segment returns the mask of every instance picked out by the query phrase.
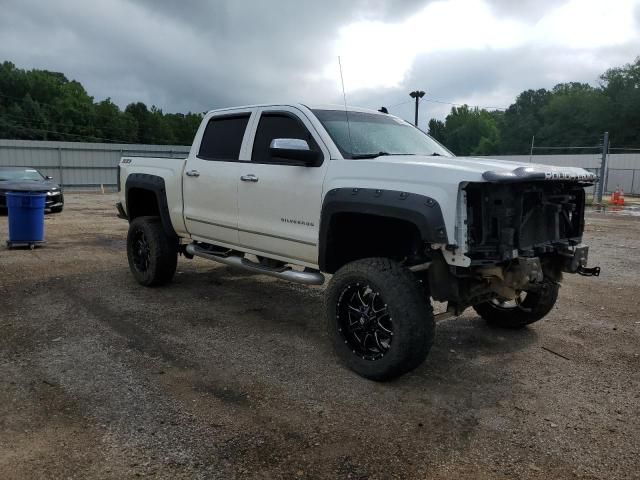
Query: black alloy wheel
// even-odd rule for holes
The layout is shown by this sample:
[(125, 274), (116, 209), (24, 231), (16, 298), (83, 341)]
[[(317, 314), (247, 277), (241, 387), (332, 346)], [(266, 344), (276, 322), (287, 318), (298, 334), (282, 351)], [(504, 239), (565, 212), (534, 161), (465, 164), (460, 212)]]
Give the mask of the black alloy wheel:
[(516, 297), (512, 299), (497, 298), (475, 305), (474, 309), (488, 324), (502, 328), (517, 329), (541, 320), (553, 309), (558, 297), (559, 284), (548, 281), (533, 290), (522, 290), (516, 291)]
[(139, 230), (134, 233), (132, 250), (133, 264), (138, 272), (143, 273), (148, 271), (151, 261), (151, 249), (144, 232), (145, 231)]
[(345, 365), (365, 378), (380, 381), (393, 379), (418, 367), (425, 359), (433, 342), (435, 323), (429, 297), (413, 273), (397, 262), (386, 258), (373, 257), (353, 261), (340, 268), (330, 280), (325, 296), (325, 308), (327, 323), (327, 331), (335, 352)]
[(142, 216), (134, 219), (130, 224), (127, 239), (127, 253), (130, 270), (135, 278), (141, 285), (148, 286), (161, 285), (171, 281), (177, 268), (178, 246), (178, 238), (167, 236), (159, 218), (150, 216)]
[(340, 295), (337, 306), (337, 311), (339, 326), (338, 331), (342, 333), (345, 341), (355, 354), (366, 360), (376, 360), (381, 358), (389, 351), (393, 338), (393, 322), (387, 306), (379, 292), (374, 290), (367, 284), (357, 283), (346, 286)]

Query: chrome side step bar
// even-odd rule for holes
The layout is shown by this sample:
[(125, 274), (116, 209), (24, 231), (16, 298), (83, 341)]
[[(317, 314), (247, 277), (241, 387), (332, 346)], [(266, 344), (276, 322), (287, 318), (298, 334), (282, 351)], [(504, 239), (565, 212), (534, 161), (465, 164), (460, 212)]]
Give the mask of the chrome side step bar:
[(323, 285), (325, 278), (322, 273), (315, 271), (298, 271), (294, 270), (290, 267), (286, 267), (274, 269), (256, 263), (239, 256), (222, 256), (216, 255), (192, 243), (186, 246), (185, 250), (188, 255), (197, 256), (210, 260), (225, 264), (230, 266), (255, 273), (267, 275), (292, 282), (310, 285)]

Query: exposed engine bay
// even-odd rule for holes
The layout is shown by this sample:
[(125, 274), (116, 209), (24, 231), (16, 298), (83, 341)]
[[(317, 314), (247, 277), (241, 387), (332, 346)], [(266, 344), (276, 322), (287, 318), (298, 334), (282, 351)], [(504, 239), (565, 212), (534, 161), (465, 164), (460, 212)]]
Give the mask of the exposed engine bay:
[(582, 186), (575, 183), (553, 182), (532, 182), (526, 183), (492, 184), (471, 184), (466, 187), (467, 201), (468, 255), (472, 260), (472, 265), (479, 265), (509, 260), (521, 256), (527, 257), (557, 251), (564, 248), (577, 245), (581, 242), (584, 226), (585, 191)]
[(470, 184), (465, 187), (467, 205), (467, 256), (471, 258), (470, 268), (450, 266), (442, 259), (434, 257), (428, 271), (431, 294), (436, 300), (453, 302), (461, 306), (471, 305), (494, 298), (507, 299), (516, 298), (522, 290), (535, 291), (550, 283), (560, 283), (563, 272), (598, 275), (599, 269), (587, 269), (588, 247), (580, 245), (584, 228), (585, 193), (583, 184), (574, 182), (559, 182), (475, 183)]

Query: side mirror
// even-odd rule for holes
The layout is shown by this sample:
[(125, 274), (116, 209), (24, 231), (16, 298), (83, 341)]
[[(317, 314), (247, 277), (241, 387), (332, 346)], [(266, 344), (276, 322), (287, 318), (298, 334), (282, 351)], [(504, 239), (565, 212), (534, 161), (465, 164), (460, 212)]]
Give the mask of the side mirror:
[(45, 180), (51, 180), (54, 178), (51, 176), (45, 176), (45, 178), (44, 176)]
[(311, 166), (317, 166), (321, 164), (322, 160), (322, 152), (312, 150), (306, 140), (289, 138), (276, 138), (271, 141), (270, 148), (271, 157), (280, 158), (292, 161), (291, 163), (296, 165)]

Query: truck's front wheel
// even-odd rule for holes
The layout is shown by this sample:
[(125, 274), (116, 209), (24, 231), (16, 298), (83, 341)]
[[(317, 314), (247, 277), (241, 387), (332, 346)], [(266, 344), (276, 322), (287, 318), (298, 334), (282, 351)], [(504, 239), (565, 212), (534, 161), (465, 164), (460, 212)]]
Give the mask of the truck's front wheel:
[(328, 333), (337, 354), (347, 366), (362, 376), (374, 380), (389, 380), (414, 369), (424, 361), (432, 345), (435, 327), (432, 308), (422, 288), (412, 273), (394, 261), (383, 258), (369, 258), (351, 262), (340, 269), (332, 278), (326, 293), (326, 309)]
[(150, 216), (143, 216), (134, 219), (130, 224), (127, 239), (127, 248), (128, 260), (131, 272), (140, 284), (146, 286), (162, 285), (172, 280), (177, 267), (177, 240), (171, 238), (165, 233), (159, 218)]
[(506, 300), (496, 299), (478, 304), (473, 307), (478, 314), (491, 325), (503, 328), (515, 329), (522, 328), (543, 318), (549, 313), (557, 301), (559, 284), (549, 282), (544, 284), (541, 288), (534, 291), (520, 291), (514, 300)]

